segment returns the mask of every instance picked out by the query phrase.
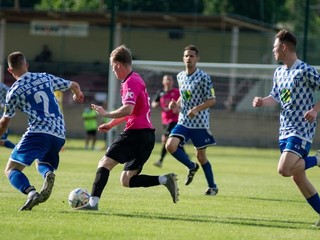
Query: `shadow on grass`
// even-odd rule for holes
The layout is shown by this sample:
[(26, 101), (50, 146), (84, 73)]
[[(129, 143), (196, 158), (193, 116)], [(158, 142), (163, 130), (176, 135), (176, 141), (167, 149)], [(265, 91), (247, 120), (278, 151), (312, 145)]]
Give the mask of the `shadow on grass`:
[(305, 202), (301, 200), (296, 200), (284, 199), (280, 199), (264, 198), (250, 197), (246, 197), (246, 198), (254, 200), (267, 201), (282, 202), (296, 202), (294, 203)]
[(320, 230), (319, 228), (312, 227), (310, 222), (294, 221), (286, 221), (274, 219), (250, 218), (228, 217), (224, 217), (201, 215), (194, 215), (190, 216), (180, 215), (174, 215), (170, 216), (158, 214), (134, 213), (113, 213), (90, 211), (64, 211), (61, 213), (74, 213), (78, 214), (81, 213), (88, 214), (106, 216), (114, 216), (128, 218), (137, 218), (154, 220), (175, 221), (197, 222), (225, 224), (232, 224), (246, 226), (261, 227), (272, 228), (295, 229), (305, 229)]

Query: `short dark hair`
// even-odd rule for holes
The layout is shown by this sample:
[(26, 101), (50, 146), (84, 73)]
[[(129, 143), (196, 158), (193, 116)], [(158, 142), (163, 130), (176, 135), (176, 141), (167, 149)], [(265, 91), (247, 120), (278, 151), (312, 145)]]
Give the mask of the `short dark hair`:
[(23, 53), (18, 51), (12, 53), (8, 56), (7, 61), (9, 68), (16, 69), (20, 68), (26, 61), (26, 59)]
[(110, 55), (110, 61), (113, 62), (118, 62), (127, 65), (131, 65), (132, 63), (132, 55), (130, 49), (128, 49), (125, 45), (121, 45), (113, 50)]
[(280, 42), (285, 43), (287, 43), (292, 44), (292, 45), (295, 50), (297, 43), (297, 41), (295, 36), (290, 32), (285, 29), (280, 30), (277, 34), (276, 37), (277, 38), (278, 38)]
[(191, 45), (186, 46), (184, 49), (184, 51), (189, 50), (194, 51), (196, 54), (197, 56), (199, 53), (199, 52), (196, 46), (191, 44)]

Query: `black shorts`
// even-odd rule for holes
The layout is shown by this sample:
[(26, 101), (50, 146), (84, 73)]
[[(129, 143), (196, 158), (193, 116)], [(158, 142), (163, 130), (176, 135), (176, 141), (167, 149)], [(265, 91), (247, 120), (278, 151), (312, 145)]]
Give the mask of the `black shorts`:
[(87, 135), (92, 136), (96, 136), (97, 132), (97, 130), (88, 130), (87, 133)]
[(168, 137), (170, 134), (172, 129), (176, 126), (177, 122), (170, 122), (169, 124), (163, 125), (163, 129), (164, 129), (163, 135), (164, 135)]
[(116, 138), (112, 144), (107, 150), (105, 155), (110, 158), (124, 165), (124, 171), (133, 170), (137, 170), (141, 171), (143, 166), (150, 156), (155, 144), (155, 129), (135, 129), (133, 130), (128, 130), (123, 132)]

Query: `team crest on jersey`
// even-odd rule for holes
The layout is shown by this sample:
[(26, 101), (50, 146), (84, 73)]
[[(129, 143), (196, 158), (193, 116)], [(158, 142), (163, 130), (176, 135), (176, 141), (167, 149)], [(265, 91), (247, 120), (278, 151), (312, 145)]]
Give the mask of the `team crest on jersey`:
[(215, 92), (214, 88), (211, 88), (211, 92), (212, 96), (215, 96)]
[(281, 92), (280, 97), (282, 102), (286, 103), (290, 102), (291, 98), (291, 95), (290, 90), (286, 89), (283, 89)]
[(191, 98), (191, 91), (190, 90), (186, 90), (182, 92), (183, 99), (186, 101), (189, 101)]
[(126, 94), (126, 98), (125, 96), (126, 99), (130, 99), (134, 98), (134, 93), (133, 92), (129, 92), (129, 90)]

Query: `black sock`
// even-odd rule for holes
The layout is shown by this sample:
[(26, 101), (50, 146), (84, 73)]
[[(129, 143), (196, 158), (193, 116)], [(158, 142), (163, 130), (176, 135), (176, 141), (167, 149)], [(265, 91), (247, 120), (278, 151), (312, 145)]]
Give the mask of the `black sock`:
[(165, 156), (167, 152), (166, 147), (165, 149), (165, 145), (164, 144), (162, 148), (160, 162), (162, 162), (164, 157), (165, 157)]
[(132, 176), (129, 182), (129, 186), (130, 188), (141, 187), (148, 187), (160, 185), (159, 180), (159, 176), (140, 175), (139, 175)]
[(94, 196), (98, 197), (100, 198), (103, 191), (108, 181), (109, 175), (109, 170), (103, 167), (101, 167), (97, 169), (96, 176), (93, 184), (92, 187), (91, 195)]

